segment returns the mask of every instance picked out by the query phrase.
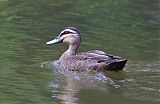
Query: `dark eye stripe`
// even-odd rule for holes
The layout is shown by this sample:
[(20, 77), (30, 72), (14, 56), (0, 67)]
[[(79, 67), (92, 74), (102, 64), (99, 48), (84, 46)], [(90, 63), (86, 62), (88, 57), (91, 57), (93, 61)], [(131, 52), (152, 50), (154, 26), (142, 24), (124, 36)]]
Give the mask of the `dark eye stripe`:
[(68, 31), (64, 31), (63, 34), (62, 32), (60, 36), (62, 36), (66, 34), (73, 33), (73, 32)]

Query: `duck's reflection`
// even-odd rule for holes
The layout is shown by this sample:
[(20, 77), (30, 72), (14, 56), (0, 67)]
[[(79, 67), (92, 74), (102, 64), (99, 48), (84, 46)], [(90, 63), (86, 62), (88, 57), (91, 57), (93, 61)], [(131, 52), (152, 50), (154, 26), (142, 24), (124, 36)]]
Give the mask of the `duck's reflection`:
[[(54, 89), (52, 90), (53, 94), (52, 97), (57, 100), (61, 102), (59, 103), (66, 104), (78, 104), (79, 99), (78, 95), (81, 90), (90, 89), (88, 90), (93, 89), (108, 92), (109, 90), (113, 88), (117, 88), (121, 86), (120, 85), (110, 78), (105, 75), (103, 75), (107, 73), (98, 72), (100, 73), (92, 72), (73, 72), (68, 71), (61, 69), (59, 69), (55, 71), (54, 78), (50, 83), (49, 85)], [(47, 64), (49, 65), (46, 67), (50, 67), (53, 65), (47, 63), (45, 63), (45, 68)], [(115, 76), (117, 75), (113, 73), (110, 75)], [(90, 96), (88, 95), (83, 95), (86, 96)], [(122, 78), (121, 75), (120, 77)]]

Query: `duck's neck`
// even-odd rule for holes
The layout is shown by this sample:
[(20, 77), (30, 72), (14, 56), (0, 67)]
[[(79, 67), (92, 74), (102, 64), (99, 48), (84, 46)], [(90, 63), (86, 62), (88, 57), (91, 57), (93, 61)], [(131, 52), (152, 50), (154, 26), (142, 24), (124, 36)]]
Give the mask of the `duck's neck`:
[(61, 57), (62, 58), (66, 58), (73, 55), (77, 55), (76, 54), (78, 50), (78, 48), (80, 44), (70, 44), (68, 50), (63, 53)]
[(67, 51), (66, 52), (70, 55), (76, 55), (76, 54), (78, 50), (79, 44), (72, 44), (74, 45), (69, 45), (69, 47)]

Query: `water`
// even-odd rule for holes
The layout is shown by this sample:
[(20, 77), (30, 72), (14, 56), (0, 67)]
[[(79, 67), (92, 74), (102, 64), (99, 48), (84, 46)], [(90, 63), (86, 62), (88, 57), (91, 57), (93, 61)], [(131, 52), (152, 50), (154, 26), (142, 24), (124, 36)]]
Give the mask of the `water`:
[[(117, 102), (121, 104), (158, 104), (160, 96), (160, 64), (160, 44), (159, 29), (160, 25), (159, 14), (159, 0), (102, 0), (101, 2), (96, 0), (81, 0), (77, 1), (71, 0), (12, 0), (0, 0), (0, 78), (0, 104), (57, 104), (61, 103), (86, 104), (117, 104)], [(82, 42), (79, 52), (97, 49), (127, 58), (129, 60), (123, 72), (90, 73), (59, 74), (57, 71), (49, 66), (41, 67), (42, 63), (48, 63), (59, 58), (62, 52), (67, 48), (66, 44), (48, 46), (44, 43), (58, 35), (58, 33), (66, 26), (76, 26), (80, 29), (82, 37)]]

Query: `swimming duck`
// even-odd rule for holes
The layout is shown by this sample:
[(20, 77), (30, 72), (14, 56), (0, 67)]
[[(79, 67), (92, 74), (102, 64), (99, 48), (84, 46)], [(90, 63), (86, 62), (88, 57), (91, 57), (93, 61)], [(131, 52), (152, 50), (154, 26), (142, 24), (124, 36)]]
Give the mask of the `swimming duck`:
[(78, 29), (74, 27), (67, 27), (62, 31), (61, 31), (59, 35), (54, 39), (46, 43), (47, 45), (59, 43), (64, 42), (69, 44), (69, 46), (68, 50), (66, 50), (58, 60), (60, 65), (65, 69), (67, 69), (73, 71), (90, 71), (92, 70), (97, 71), (112, 70), (114, 71), (123, 70), (124, 67), (127, 61), (127, 60), (122, 58), (118, 56), (116, 56), (103, 52), (104, 51), (94, 50), (90, 51), (81, 53), (77, 53), (77, 51), (80, 45), (81, 39), (80, 33)]

